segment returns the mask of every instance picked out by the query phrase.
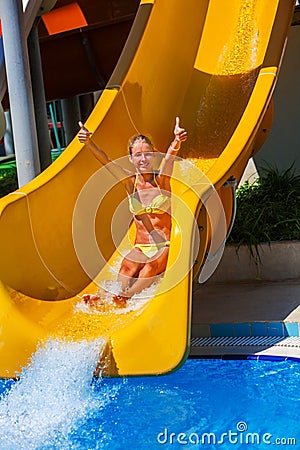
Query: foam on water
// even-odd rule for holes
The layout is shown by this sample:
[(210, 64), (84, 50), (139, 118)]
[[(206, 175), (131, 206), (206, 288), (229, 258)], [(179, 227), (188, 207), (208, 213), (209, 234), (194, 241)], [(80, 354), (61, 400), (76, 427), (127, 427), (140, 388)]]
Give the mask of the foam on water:
[(91, 383), (98, 360), (100, 351), (105, 343), (103, 339), (98, 339), (94, 341), (68, 342), (50, 339), (45, 346), (39, 348), (32, 358), (32, 362), (29, 367), (24, 369), (19, 379), (7, 393), (3, 394), (0, 400), (0, 450), (41, 449), (70, 449), (68, 442), (68, 436), (82, 419), (92, 412), (101, 408), (111, 401), (114, 392), (103, 392), (103, 396), (94, 396)]
[(115, 313), (117, 315), (124, 315), (134, 311), (141, 313), (143, 309), (149, 302), (154, 300), (155, 294), (162, 280), (162, 277), (158, 277), (156, 281), (139, 293), (135, 294), (131, 298), (127, 300), (126, 307), (117, 307), (112, 300), (112, 296), (121, 293), (121, 283), (115, 280), (102, 280), (99, 284), (98, 294), (99, 292), (104, 303), (98, 308), (93, 308), (81, 301), (76, 304), (74, 308), (74, 312), (81, 312), (87, 314), (100, 314), (102, 315)]

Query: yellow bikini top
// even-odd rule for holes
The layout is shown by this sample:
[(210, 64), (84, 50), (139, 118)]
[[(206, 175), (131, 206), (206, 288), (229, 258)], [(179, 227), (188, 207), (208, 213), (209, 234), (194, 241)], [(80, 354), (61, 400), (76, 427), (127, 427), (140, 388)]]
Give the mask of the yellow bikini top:
[(134, 195), (136, 191), (138, 176), (138, 174), (136, 174), (133, 193), (129, 198), (129, 208), (130, 212), (136, 216), (143, 214), (152, 214), (150, 213), (158, 214), (162, 214), (166, 212), (170, 209), (171, 205), (171, 201), (170, 197), (161, 193), (161, 190), (156, 180), (156, 176), (154, 174), (154, 180), (156, 185), (160, 192), (157, 196), (152, 199), (150, 205), (143, 205)]

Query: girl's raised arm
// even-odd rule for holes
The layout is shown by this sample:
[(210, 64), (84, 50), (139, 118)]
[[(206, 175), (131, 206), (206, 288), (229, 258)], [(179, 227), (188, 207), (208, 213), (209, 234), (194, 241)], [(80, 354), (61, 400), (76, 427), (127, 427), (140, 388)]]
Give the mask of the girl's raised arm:
[(187, 141), (187, 131), (183, 128), (180, 127), (180, 121), (179, 117), (176, 117), (174, 132), (174, 139), (170, 145), (167, 151), (161, 167), (159, 177), (165, 177), (163, 176), (169, 177), (172, 175), (174, 163), (174, 160), (181, 146), (181, 142)]
[(79, 122), (80, 130), (77, 136), (80, 142), (87, 145), (90, 150), (96, 158), (96, 159), (100, 161), (115, 178), (125, 184), (126, 189), (130, 191), (132, 190), (131, 184), (132, 184), (130, 177), (133, 175), (132, 172), (124, 168), (116, 162), (111, 160), (107, 154), (94, 142), (91, 138), (92, 133), (85, 127), (81, 121)]

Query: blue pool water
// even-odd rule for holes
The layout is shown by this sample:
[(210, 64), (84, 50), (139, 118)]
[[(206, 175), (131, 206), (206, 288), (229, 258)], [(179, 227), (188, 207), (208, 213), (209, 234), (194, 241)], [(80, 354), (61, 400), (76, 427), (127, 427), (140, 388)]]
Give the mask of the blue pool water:
[[(52, 343), (51, 355), (37, 355), (32, 367), (22, 374), (19, 382), (1, 380), (1, 391), (5, 393), (0, 402), (0, 450), (33, 449), (45, 450), (56, 449), (107, 449), (138, 450), (190, 448), (197, 449), (239, 449), (300, 448), (300, 363), (292, 360), (283, 361), (199, 359), (189, 359), (180, 370), (167, 376), (118, 379), (92, 379), (90, 368), (97, 354), (96, 348), (71, 348), (62, 350)], [(75, 374), (70, 370), (75, 367)]]

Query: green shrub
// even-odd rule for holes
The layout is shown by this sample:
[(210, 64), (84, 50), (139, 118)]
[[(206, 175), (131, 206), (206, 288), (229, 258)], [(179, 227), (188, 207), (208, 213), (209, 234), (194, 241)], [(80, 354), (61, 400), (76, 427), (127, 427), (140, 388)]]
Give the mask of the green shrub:
[[(15, 160), (11, 160), (10, 162), (5, 162), (0, 165), (0, 198), (18, 189), (17, 173), (16, 164)], [(64, 149), (59, 150), (61, 151), (56, 150), (52, 150), (51, 154), (52, 162), (56, 160), (60, 156)]]
[(17, 175), (15, 170), (13, 169), (3, 169), (5, 170), (0, 170), (0, 198), (14, 191), (18, 188)]
[(248, 245), (251, 254), (255, 259), (259, 259), (259, 247), (261, 243), (271, 243), (271, 241), (296, 240), (300, 240), (300, 175), (295, 175), (293, 165), (286, 170), (281, 172), (276, 168), (269, 167), (262, 169), (260, 178), (253, 184), (246, 183), (237, 190), (237, 210), (236, 219), (228, 242), (237, 245), (237, 249), (242, 245)]

